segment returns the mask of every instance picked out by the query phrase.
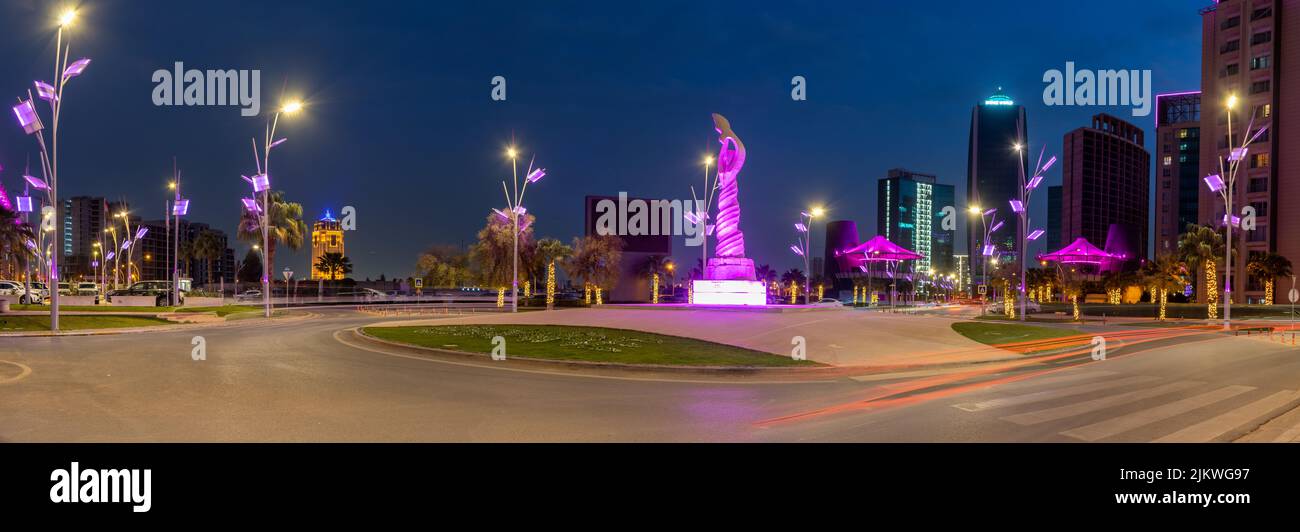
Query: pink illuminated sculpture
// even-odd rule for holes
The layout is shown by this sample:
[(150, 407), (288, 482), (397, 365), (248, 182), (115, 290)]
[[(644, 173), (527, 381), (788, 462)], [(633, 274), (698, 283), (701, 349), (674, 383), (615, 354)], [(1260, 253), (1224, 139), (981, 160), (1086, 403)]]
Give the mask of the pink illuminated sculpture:
[(697, 280), (694, 284), (695, 304), (732, 305), (766, 305), (766, 290), (763, 283), (757, 281), (753, 260), (745, 257), (744, 235), (740, 228), (740, 205), (738, 195), (738, 175), (745, 163), (746, 153), (744, 144), (732, 130), (728, 120), (715, 112), (712, 116), (721, 146), (717, 160), (719, 203), (714, 234), (718, 240), (714, 258), (709, 259), (706, 271), (706, 280)]

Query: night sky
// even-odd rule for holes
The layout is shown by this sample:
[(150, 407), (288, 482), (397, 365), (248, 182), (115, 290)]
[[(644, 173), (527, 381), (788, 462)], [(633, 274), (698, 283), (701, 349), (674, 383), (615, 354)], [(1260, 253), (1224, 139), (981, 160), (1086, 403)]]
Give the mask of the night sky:
[[(855, 2), (358, 2), (88, 0), (80, 3), (80, 19), (71, 32), (72, 56), (93, 58), (90, 69), (69, 83), (61, 125), (61, 196), (94, 195), (129, 199), (136, 215), (161, 219), (174, 155), (180, 160), (193, 218), (233, 233), (247, 186), (238, 176), (254, 173), (250, 138), (262, 135), (267, 116), (242, 117), (236, 107), (155, 107), (151, 74), (182, 60), (189, 69), (261, 69), (263, 113), (275, 109), (283, 94), (306, 99), (307, 112), (279, 123), (288, 142), (272, 152), (273, 185), (304, 205), (309, 223), (327, 209), (355, 206), (358, 229), (345, 237), (357, 278), (411, 275), (417, 254), (431, 244), (470, 244), (491, 208), (503, 206), (500, 180), (511, 176), (504, 149), (512, 140), (549, 172), (526, 200), (539, 234), (568, 240), (582, 232), (584, 195), (628, 192), (634, 196), (687, 199), (702, 179), (701, 157), (717, 148), (709, 113), (725, 114), (749, 151), (740, 179), (743, 226), (752, 259), (782, 269), (803, 265), (788, 249), (801, 208), (825, 203), (834, 219), (855, 219), (865, 237), (875, 230), (875, 182), (894, 166), (937, 175), (964, 199), (970, 109), (1000, 86), (1027, 108), (1031, 149), (1060, 154), (1063, 135), (1104, 110), (1147, 129), (1148, 150), (1154, 152), (1154, 116), (1132, 117), (1128, 108), (1045, 107), (1042, 73), (1074, 61), (1083, 69), (1153, 69), (1154, 94), (1199, 88), (1200, 9), (1209, 0), (1055, 2), (1025, 1)], [(53, 81), (54, 17), (63, 2), (4, 0), (0, 15), (0, 94), (25, 95), (33, 79)], [(0, 124), (0, 180), (10, 192), (19, 185), (26, 156), (38, 157), (37, 147), (7, 112)], [(507, 77), (508, 101), (495, 103), (489, 96), (492, 76)], [(808, 79), (808, 101), (792, 102), (790, 79), (798, 74)], [(276, 264), (307, 268), (309, 245), (292, 257), (278, 256)], [(693, 263), (699, 252), (677, 240), (677, 258)], [(1046, 194), (1039, 194), (1034, 226), (1045, 226)], [(1059, 165), (1046, 184), (1060, 184)], [(962, 224), (957, 249), (965, 250)]]

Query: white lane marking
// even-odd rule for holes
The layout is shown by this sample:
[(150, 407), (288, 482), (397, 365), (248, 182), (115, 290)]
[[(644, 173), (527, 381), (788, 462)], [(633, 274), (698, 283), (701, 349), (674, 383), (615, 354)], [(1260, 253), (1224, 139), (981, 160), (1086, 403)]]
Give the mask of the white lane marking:
[(1186, 389), (1205, 384), (1199, 381), (1179, 381), (1154, 388), (1125, 393), (1058, 407), (1008, 416), (1001, 419), (1022, 425), (1031, 425), (1061, 419), (1092, 412)]
[(1160, 380), (1156, 377), (1146, 376), (1136, 376), (1115, 380), (1089, 383), (1068, 387), (993, 399), (978, 402), (957, 404), (952, 406), (965, 411), (972, 412), (1025, 404), (1040, 402), (1135, 384)]
[(0, 385), (8, 384), (16, 382), (26, 377), (32, 373), (31, 367), (15, 362), (0, 360), (0, 364), (8, 364), (16, 366), (19, 368), (19, 374), (13, 377), (2, 379), (0, 379)]
[(1185, 428), (1152, 441), (1159, 443), (1178, 442), (1208, 442), (1232, 430), (1263, 416), (1292, 402), (1300, 399), (1300, 392), (1284, 390), (1267, 397), (1215, 417)]
[(1104, 376), (1115, 375), (1116, 371), (1097, 370), (1092, 371), (1076, 371), (1053, 376), (1049, 376), (1040, 378), (1035, 378), (1008, 384), (999, 387), (1004, 390), (1017, 390), (1044, 385), (1057, 384), (1082, 380)]
[(1236, 396), (1257, 389), (1251, 386), (1231, 385), (1176, 401), (1063, 432), (1060, 434), (1088, 441), (1094, 441), (1113, 436), (1223, 401)]

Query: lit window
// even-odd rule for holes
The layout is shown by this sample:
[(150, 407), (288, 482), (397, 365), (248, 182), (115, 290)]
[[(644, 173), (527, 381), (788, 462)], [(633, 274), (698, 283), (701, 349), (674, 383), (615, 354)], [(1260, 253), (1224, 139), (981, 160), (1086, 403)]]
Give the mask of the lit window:
[(1164, 156), (1163, 161), (1163, 165), (1166, 166), (1170, 166), (1172, 163), (1172, 156)]

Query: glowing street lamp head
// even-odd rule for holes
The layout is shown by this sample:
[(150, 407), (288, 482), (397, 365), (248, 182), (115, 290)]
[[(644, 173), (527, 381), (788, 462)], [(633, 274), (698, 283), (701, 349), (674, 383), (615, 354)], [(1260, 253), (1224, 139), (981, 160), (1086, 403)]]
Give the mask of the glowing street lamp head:
[(63, 11), (58, 18), (58, 23), (60, 27), (66, 27), (70, 26), (75, 22), (77, 15), (76, 10), (70, 8)]
[(175, 190), (176, 188), (176, 183), (173, 181), (168, 183), (168, 189), (171, 190)]
[(822, 217), (825, 213), (824, 208), (820, 207), (815, 207), (810, 211), (811, 217)]
[(304, 107), (303, 101), (297, 100), (293, 100), (286, 103), (282, 106), (281, 112), (291, 115), (295, 114), (301, 111)]
[(1019, 143), (1015, 143), (1013, 147), (1018, 152), (1022, 151), (1023, 149), (1023, 145)]
[(1229, 95), (1226, 101), (1226, 107), (1229, 109), (1234, 109), (1238, 102), (1238, 97), (1234, 94)]
[(517, 150), (512, 146), (513, 147), (508, 148), (506, 152), (507, 156), (512, 159), (516, 159), (518, 154)]
[(712, 165), (714, 161), (714, 157), (711, 155), (706, 155), (703, 161), (705, 166), (707, 167)]
[(968, 212), (971, 214), (980, 214), (984, 211), (983, 210), (980, 206), (976, 205), (971, 205), (973, 206), (968, 207)]

